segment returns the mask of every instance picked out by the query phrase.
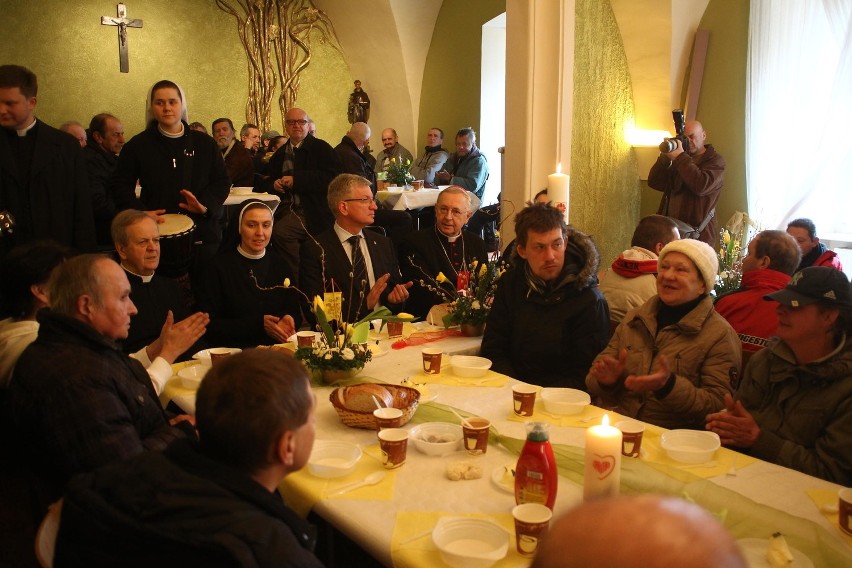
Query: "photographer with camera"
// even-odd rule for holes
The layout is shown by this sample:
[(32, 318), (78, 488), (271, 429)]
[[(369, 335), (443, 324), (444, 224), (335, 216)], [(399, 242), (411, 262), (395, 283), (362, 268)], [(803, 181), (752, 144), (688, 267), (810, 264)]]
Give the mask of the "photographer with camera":
[(676, 109), (673, 113), (677, 136), (665, 139), (660, 145), (661, 154), (649, 173), (648, 186), (664, 193), (657, 213), (674, 218), (687, 224), (695, 230), (691, 235), (681, 231), (682, 238), (695, 238), (715, 247), (718, 229), (715, 208), (724, 182), (725, 160), (710, 144), (705, 145), (706, 133), (699, 121), (684, 122), (683, 111)]

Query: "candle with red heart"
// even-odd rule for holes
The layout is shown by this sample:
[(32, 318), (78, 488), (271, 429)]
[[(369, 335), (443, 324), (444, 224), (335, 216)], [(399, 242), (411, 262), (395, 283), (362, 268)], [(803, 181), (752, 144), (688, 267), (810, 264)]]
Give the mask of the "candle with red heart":
[(585, 439), (584, 490), (584, 500), (590, 500), (604, 497), (617, 496), (619, 492), (621, 461), (622, 433), (616, 427), (610, 426), (608, 416), (605, 415), (601, 424), (588, 428)]

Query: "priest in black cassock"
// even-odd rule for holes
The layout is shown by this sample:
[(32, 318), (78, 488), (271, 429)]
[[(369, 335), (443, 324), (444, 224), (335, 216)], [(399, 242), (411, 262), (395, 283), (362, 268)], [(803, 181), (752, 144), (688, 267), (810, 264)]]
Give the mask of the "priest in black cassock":
[[(168, 363), (186, 360), (198, 351), (208, 346), (201, 339), (208, 321), (207, 314), (198, 313), (190, 315), (182, 288), (176, 280), (155, 274), (160, 258), (159, 234), (157, 223), (146, 212), (129, 209), (117, 214), (111, 225), (112, 238), (121, 263), (131, 286), (130, 298), (139, 312), (132, 316), (128, 337), (122, 342), (122, 350), (140, 360), (146, 368), (151, 368), (158, 356), (163, 356)], [(172, 315), (170, 325), (164, 330), (170, 311)], [(171, 376), (171, 369), (167, 368), (166, 380)]]
[(488, 260), (484, 241), (474, 234), (462, 230), (472, 215), (471, 194), (460, 186), (451, 186), (441, 192), (435, 205), (436, 221), (435, 226), (412, 233), (399, 246), (400, 264), (404, 280), (414, 281), (406, 307), (407, 311), (419, 317), (425, 317), (432, 306), (444, 302), (440, 295), (417, 284), (424, 276), (424, 272), (434, 280), (440, 272), (448, 279), (446, 286), (458, 286), (460, 277), (463, 282), (473, 260), (484, 263)]

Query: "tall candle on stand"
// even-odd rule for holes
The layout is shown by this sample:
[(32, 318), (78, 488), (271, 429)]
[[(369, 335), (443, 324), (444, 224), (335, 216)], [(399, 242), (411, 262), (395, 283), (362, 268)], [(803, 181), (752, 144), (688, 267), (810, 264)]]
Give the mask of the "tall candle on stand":
[(621, 459), (622, 433), (617, 428), (610, 426), (608, 416), (604, 415), (601, 425), (595, 425), (587, 429), (585, 440), (584, 485), (584, 500), (591, 500), (604, 497), (615, 496), (619, 494)]
[(548, 175), (548, 198), (552, 205), (563, 212), (565, 220), (568, 223), (569, 215), (569, 176), (565, 174), (561, 173), (561, 163), (557, 165), (557, 172), (553, 174)]

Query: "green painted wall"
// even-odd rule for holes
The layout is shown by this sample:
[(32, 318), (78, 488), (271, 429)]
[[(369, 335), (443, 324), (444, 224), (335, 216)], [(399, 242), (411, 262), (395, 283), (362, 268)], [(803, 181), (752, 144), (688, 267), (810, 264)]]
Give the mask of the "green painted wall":
[(418, 147), (429, 127), (438, 127), (444, 130), (446, 135), (444, 145), (446, 149), (454, 148), (454, 134), (459, 129), (470, 125), (479, 133), (480, 111), (481, 26), (506, 10), (505, 0), (444, 0), (437, 19), (428, 56), (425, 64), (419, 119), (420, 130), (417, 134)]
[(626, 58), (615, 18), (609, 3), (596, 0), (577, 0), (575, 5), (574, 98), (572, 137), (570, 215), (572, 225), (591, 235), (601, 251), (601, 266), (607, 266), (628, 244), (639, 217), (639, 183), (635, 157), (624, 136), (624, 126), (634, 115), (631, 83)]
[[(107, 110), (120, 117), (129, 136), (144, 129), (145, 100), (149, 87), (158, 80), (168, 78), (182, 85), (187, 97), (190, 121), (200, 121), (208, 127), (219, 116), (231, 117), (237, 128), (245, 121), (245, 108), (248, 92), (246, 60), (237, 35), (235, 19), (216, 7), (214, 0), (151, 0), (127, 3), (129, 17), (144, 20), (144, 28), (128, 30), (130, 74), (119, 73), (117, 29), (99, 24), (101, 15), (115, 15), (116, 3), (90, 0), (3, 0), (0, 34), (3, 46), (2, 62), (26, 65), (39, 76), (38, 116), (54, 126), (71, 119), (87, 124), (93, 114)], [(314, 42), (316, 49), (312, 62), (303, 75), (302, 88), (297, 102), (316, 118), (323, 133), (345, 131), (348, 125), (345, 113), (351, 78), (343, 56), (326, 45)], [(274, 112), (273, 120), (282, 131), (280, 115)]]
[[(747, 210), (747, 193), (745, 173), (745, 103), (748, 36), (749, 2), (742, 0), (710, 0), (699, 27), (710, 31), (709, 44), (697, 114), (708, 135), (707, 140), (724, 156), (727, 165), (723, 190), (717, 208), (717, 216), (722, 227), (734, 212)], [(656, 212), (661, 194), (648, 188), (643, 182), (642, 215)]]

